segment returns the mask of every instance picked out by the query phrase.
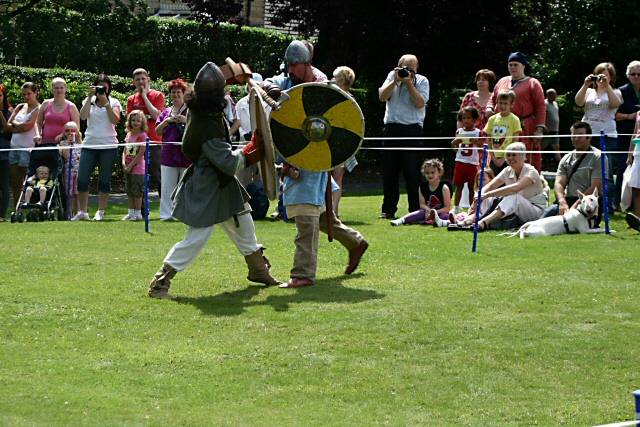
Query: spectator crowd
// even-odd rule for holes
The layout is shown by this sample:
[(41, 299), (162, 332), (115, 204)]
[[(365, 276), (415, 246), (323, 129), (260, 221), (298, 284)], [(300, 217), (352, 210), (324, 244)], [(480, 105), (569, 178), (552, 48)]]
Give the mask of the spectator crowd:
[[(450, 184), (444, 181), (444, 165), (437, 159), (424, 159), (423, 125), (428, 118), (426, 107), (430, 98), (429, 78), (419, 73), (419, 59), (413, 54), (402, 55), (378, 88), (379, 100), (385, 104), (382, 174), (383, 195), (379, 216), (395, 226), (416, 223), (468, 230), (470, 216), (462, 207), (481, 212), (480, 229), (512, 228), (524, 222), (550, 215), (561, 215), (576, 204), (581, 194), (600, 194), (601, 211), (593, 226), (598, 227), (603, 210), (626, 212), (627, 223), (638, 231), (640, 223), (640, 61), (630, 61), (625, 70), (626, 83), (618, 87), (619, 78), (612, 62), (599, 63), (576, 86), (575, 105), (584, 109), (583, 118), (569, 127), (574, 150), (561, 156), (559, 135), (570, 123), (560, 123), (556, 91), (552, 87), (545, 90), (534, 76), (526, 54), (514, 52), (507, 57), (507, 74), (499, 79), (492, 70), (480, 69), (475, 75), (476, 89), (466, 94), (461, 102), (451, 146), (457, 151)], [(189, 84), (179, 78), (169, 81), (165, 93), (150, 88), (150, 73), (141, 67), (132, 72), (133, 91), (124, 106), (111, 95), (112, 85), (109, 75), (99, 73), (79, 107), (67, 99), (67, 83), (60, 77), (50, 81), (53, 98), (40, 101), (38, 84), (26, 81), (21, 88), (22, 100), (10, 100), (6, 86), (0, 85), (0, 222), (5, 221), (11, 205), (12, 211), (44, 204), (48, 178), (57, 179), (66, 201), (64, 212), (71, 221), (104, 220), (107, 211), (114, 167), (119, 160), (124, 170), (129, 211), (123, 220), (142, 220), (145, 169), (160, 198), (159, 219), (172, 222), (172, 194), (191, 163), (176, 143), (182, 140), (188, 115)], [(304, 63), (291, 62), (291, 53), (281, 74), (266, 80), (287, 89), (286, 82), (324, 81), (327, 76), (310, 64), (314, 53), (311, 44), (303, 42), (295, 60), (304, 57)], [(241, 145), (251, 139), (252, 130), (247, 96), (236, 102), (227, 93), (224, 114), (229, 134)], [(344, 178), (358, 164), (354, 156), (331, 173), (334, 184), (333, 210), (337, 215)], [(347, 94), (355, 80), (355, 72), (344, 65), (333, 72), (333, 81)], [(490, 147), (481, 206), (477, 202), (482, 146), (486, 143)], [(89, 182), (97, 167), (98, 206), (91, 218), (89, 214)], [(542, 174), (543, 167), (557, 169), (553, 187), (556, 203), (550, 206), (550, 190)], [(408, 208), (408, 215), (398, 215), (400, 173), (404, 179)], [(605, 133), (606, 167), (602, 174), (598, 139), (591, 135)], [(244, 187), (260, 185), (255, 168), (239, 179)], [(116, 127), (124, 119), (127, 137), (119, 142)], [(605, 179), (608, 205), (604, 206), (602, 175)], [(306, 176), (306, 172), (285, 169), (286, 173)], [(147, 138), (153, 142), (147, 154), (143, 143)], [(358, 234), (353, 242), (349, 242), (348, 249), (362, 241)], [(284, 186), (293, 177), (284, 174)], [(317, 236), (318, 225), (309, 226)], [(303, 229), (301, 220), (296, 222), (301, 233)], [(543, 149), (552, 151), (543, 158)], [(280, 217), (287, 214), (280, 206)]]

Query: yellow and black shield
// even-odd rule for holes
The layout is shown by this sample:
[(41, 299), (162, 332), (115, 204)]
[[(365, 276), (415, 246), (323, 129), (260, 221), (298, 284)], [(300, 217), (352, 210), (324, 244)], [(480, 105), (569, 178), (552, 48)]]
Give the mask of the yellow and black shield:
[(296, 86), (285, 92), (289, 99), (283, 102), (280, 108), (271, 112), (270, 126), (275, 148), (285, 161), (301, 169), (313, 171), (329, 171), (341, 165), (358, 151), (364, 136), (364, 119), (360, 108), (353, 98), (333, 84), (323, 83), (305, 83)]

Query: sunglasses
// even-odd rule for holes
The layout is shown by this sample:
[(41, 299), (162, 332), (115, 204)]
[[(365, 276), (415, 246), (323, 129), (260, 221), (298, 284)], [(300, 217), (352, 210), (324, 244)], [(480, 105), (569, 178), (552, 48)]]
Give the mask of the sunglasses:
[(640, 73), (630, 73), (629, 76), (637, 77), (640, 76)]
[(505, 153), (505, 156), (508, 157), (514, 157), (519, 155), (516, 153)]

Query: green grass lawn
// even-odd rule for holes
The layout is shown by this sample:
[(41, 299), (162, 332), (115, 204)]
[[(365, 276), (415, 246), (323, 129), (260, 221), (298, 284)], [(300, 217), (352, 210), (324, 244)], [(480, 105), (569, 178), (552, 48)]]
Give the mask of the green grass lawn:
[[(338, 244), (321, 239), (317, 287), (296, 290), (266, 289), (247, 283), (244, 260), (220, 229), (194, 264), (174, 279), (172, 291), (180, 297), (177, 301), (159, 301), (146, 298), (147, 285), (169, 248), (184, 236), (185, 225), (152, 221), (152, 235), (144, 234), (144, 224), (118, 221), (125, 212), (124, 206), (110, 206), (107, 222), (0, 224), (0, 426), (144, 426), (446, 425), (572, 425), (581, 426), (633, 419), (632, 391), (640, 387), (640, 234), (627, 229), (620, 213), (613, 218), (614, 235), (569, 235), (537, 239), (510, 239), (491, 231), (480, 235), (477, 254), (470, 253), (472, 234), (420, 226), (391, 227), (377, 218), (380, 196), (344, 197), (341, 206), (341, 218), (362, 232), (372, 245), (353, 276), (343, 276), (347, 252)], [(258, 239), (265, 245), (276, 276), (285, 279), (292, 264), (295, 224), (257, 222)]]

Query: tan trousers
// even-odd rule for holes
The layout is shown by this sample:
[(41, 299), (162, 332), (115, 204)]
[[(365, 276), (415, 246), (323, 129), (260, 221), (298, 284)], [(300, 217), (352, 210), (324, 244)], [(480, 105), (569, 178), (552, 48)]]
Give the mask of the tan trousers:
[[(315, 280), (317, 268), (317, 257), (319, 238), (319, 232), (327, 233), (326, 213), (323, 213), (319, 216), (310, 216), (300, 215), (294, 217), (297, 230), (297, 234), (295, 240), (295, 245), (294, 264), (291, 273), (291, 278), (307, 278)], [(334, 239), (338, 241), (348, 250), (355, 248), (363, 240), (363, 236), (357, 231), (344, 225), (341, 221), (334, 216), (333, 225), (333, 233)]]

